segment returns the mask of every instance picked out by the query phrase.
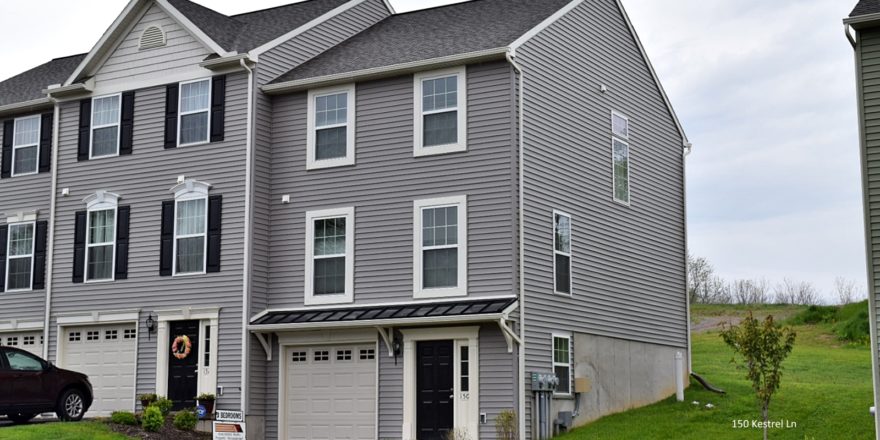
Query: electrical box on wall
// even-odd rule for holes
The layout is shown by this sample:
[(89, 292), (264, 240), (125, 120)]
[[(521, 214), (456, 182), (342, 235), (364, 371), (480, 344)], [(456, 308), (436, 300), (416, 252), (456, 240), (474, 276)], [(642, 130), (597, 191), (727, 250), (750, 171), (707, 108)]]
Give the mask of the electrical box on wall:
[(544, 391), (555, 391), (559, 384), (559, 378), (553, 373), (546, 373), (532, 372), (531, 377), (532, 386), (531, 388), (533, 392)]
[(574, 385), (574, 389), (575, 393), (587, 393), (591, 391), (591, 383), (590, 379), (581, 377), (583, 378), (575, 378)]

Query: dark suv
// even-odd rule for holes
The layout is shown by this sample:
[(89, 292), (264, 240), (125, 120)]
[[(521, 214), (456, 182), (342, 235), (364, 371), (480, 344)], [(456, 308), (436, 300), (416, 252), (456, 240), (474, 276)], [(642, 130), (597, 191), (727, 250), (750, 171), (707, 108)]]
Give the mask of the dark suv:
[(92, 387), (86, 375), (58, 368), (38, 357), (17, 348), (0, 346), (0, 415), (7, 415), (9, 419), (16, 423), (25, 423), (41, 413), (54, 411), (61, 420), (72, 421), (81, 420), (93, 401)]

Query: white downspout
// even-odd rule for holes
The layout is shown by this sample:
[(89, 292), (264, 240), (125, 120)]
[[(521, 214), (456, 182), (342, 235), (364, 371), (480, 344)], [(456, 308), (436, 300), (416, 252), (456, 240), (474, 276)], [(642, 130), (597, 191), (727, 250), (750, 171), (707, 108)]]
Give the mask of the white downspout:
[(53, 280), (54, 246), (58, 172), (58, 158), (60, 131), (60, 104), (56, 99), (49, 97), (54, 104), (51, 173), (52, 171), (51, 184), (50, 207), (50, 215), (47, 232), (48, 236), (46, 269), (45, 273), (46, 279), (46, 296), (44, 320), (42, 357), (47, 360), (49, 351), (50, 339), (50, 320), (51, 292)]
[(693, 145), (686, 140), (683, 142), (684, 152), (682, 156), (683, 188), (683, 205), (684, 227), (685, 257), (685, 292), (686, 314), (686, 320), (687, 360), (687, 374), (693, 373), (692, 366), (691, 319), (690, 296), (687, 290), (688, 262), (689, 247), (688, 243), (687, 208), (687, 171), (686, 162), (687, 158), (691, 153), (693, 149)]
[(518, 123), (519, 127), (518, 170), (518, 230), (519, 238), (518, 243), (519, 253), (519, 337), (521, 342), (518, 348), (518, 385), (519, 439), (526, 440), (525, 426), (525, 394), (525, 316), (524, 255), (525, 251), (524, 242), (524, 152), (524, 97), (525, 93), (524, 84), (524, 72), (516, 62), (514, 49), (510, 49), (505, 55), (517, 74), (519, 82), (518, 87)]
[(252, 217), (252, 170), (254, 110), (253, 106), (254, 98), (254, 73), (245, 60), (241, 59), (240, 64), (248, 73), (248, 92), (247, 115), (248, 119), (246, 127), (246, 167), (245, 210), (244, 228), (242, 308), (241, 387), (240, 401), (241, 409), (247, 416), (248, 390), (249, 337), (248, 330), (250, 277), (251, 271), (251, 250), (252, 242), (251, 237)]

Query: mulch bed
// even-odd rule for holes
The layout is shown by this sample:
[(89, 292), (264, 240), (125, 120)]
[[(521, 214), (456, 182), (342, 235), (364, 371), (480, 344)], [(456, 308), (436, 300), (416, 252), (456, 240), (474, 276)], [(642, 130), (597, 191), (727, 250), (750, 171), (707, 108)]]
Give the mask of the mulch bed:
[(203, 440), (212, 438), (212, 434), (192, 431), (182, 431), (175, 428), (172, 422), (173, 416), (166, 417), (166, 424), (157, 432), (150, 432), (146, 431), (140, 426), (133, 426), (116, 424), (108, 421), (107, 425), (111, 430), (134, 438), (146, 440), (164, 440), (168, 439), (183, 440)]

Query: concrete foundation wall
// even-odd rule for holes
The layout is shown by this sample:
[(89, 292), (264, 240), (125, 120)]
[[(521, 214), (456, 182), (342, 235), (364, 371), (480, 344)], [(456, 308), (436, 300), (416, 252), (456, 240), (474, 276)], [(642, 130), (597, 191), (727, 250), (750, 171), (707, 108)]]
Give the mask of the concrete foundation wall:
[[(590, 385), (589, 392), (581, 394), (577, 397), (580, 401), (579, 415), (574, 420), (574, 426), (580, 426), (603, 416), (654, 403), (675, 394), (675, 356), (677, 352), (682, 352), (684, 384), (688, 384), (687, 377), (688, 353), (686, 347), (672, 347), (578, 333), (573, 335), (574, 378), (588, 378)], [(552, 418), (560, 411), (573, 411), (575, 407), (575, 398), (554, 400)]]

